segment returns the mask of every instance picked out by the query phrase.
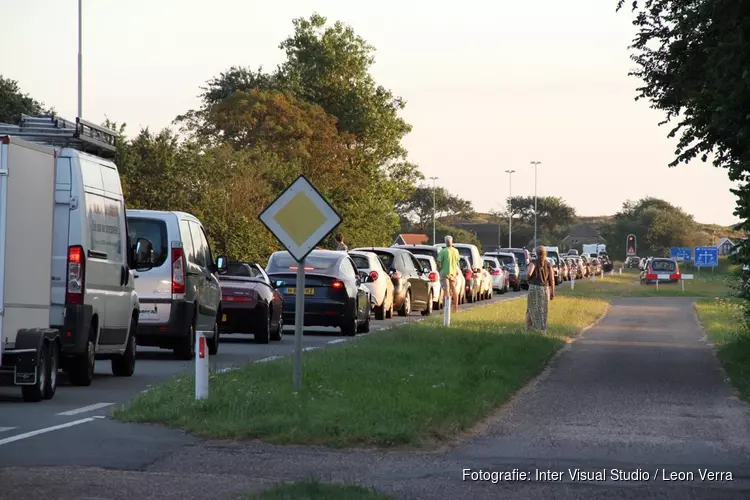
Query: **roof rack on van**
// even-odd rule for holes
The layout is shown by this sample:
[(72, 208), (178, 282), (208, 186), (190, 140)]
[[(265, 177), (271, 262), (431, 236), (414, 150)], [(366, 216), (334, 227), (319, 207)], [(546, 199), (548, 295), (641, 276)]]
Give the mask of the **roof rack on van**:
[(78, 118), (73, 122), (52, 115), (38, 116), (32, 116), (23, 114), (19, 126), (0, 122), (0, 135), (10, 135), (19, 137), (32, 142), (42, 143), (51, 146), (68, 147), (99, 156), (111, 158), (115, 156), (117, 132), (113, 131)]

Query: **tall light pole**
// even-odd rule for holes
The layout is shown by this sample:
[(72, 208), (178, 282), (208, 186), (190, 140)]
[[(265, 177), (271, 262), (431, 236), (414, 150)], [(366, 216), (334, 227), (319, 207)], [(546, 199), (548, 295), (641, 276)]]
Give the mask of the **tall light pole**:
[(534, 165), (535, 178), (534, 203), (534, 249), (536, 249), (538, 243), (537, 236), (538, 223), (537, 218), (537, 171), (538, 165), (540, 165), (542, 161), (531, 161), (530, 164)]
[(78, 118), (82, 119), (82, 46), (82, 0), (78, 0)]
[(515, 173), (515, 170), (506, 170), (505, 172), (509, 174), (509, 194), (508, 205), (509, 227), (509, 241), (508, 248), (512, 248), (512, 215), (513, 215), (511, 203), (512, 203), (512, 174)]
[(433, 182), (433, 245), (437, 244), (436, 243), (436, 181), (439, 177), (429, 177)]

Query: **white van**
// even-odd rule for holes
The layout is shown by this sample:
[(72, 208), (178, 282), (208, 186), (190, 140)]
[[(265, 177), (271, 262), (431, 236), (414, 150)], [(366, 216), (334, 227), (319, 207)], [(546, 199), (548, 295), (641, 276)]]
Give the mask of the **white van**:
[[(72, 385), (89, 386), (93, 379), (96, 359), (110, 359), (114, 376), (130, 376), (134, 373), (136, 348), (135, 334), (139, 316), (139, 301), (135, 290), (133, 242), (129, 241), (123, 196), (117, 166), (109, 160), (83, 152), (78, 149), (96, 150), (99, 155), (113, 156), (116, 151), (114, 145), (115, 133), (79, 119), (74, 124), (54, 117), (24, 117), (21, 124), (13, 130), (7, 126), (0, 127), (0, 132), (9, 132), (26, 140), (61, 146), (57, 151), (53, 234), (52, 282), (50, 312), (50, 327), (61, 330), (61, 368), (66, 371)], [(150, 242), (144, 251), (152, 253)]]

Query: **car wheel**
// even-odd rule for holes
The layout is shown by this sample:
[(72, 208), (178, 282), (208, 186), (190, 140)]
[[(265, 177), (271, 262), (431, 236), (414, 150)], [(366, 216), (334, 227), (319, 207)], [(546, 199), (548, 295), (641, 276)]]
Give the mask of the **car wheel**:
[(354, 337), (357, 333), (359, 329), (358, 320), (357, 322), (356, 306), (354, 311), (353, 311), (349, 320), (347, 320), (347, 323), (341, 327), (342, 332), (345, 336)]
[(428, 295), (427, 305), (425, 309), (422, 311), (421, 310), (422, 316), (428, 316), (432, 313), (433, 309), (433, 299), (431, 290)]
[(49, 344), (48, 349), (47, 380), (47, 382), (43, 397), (45, 399), (52, 399), (56, 393), (57, 383), (57, 378), (59, 367), (59, 348), (58, 343), (53, 341)]
[(411, 311), (411, 295), (410, 291), (407, 291), (404, 303), (401, 308), (398, 312), (399, 316), (405, 317), (410, 315)]
[(129, 377), (133, 375), (135, 369), (137, 345), (136, 338), (137, 322), (135, 318), (131, 318), (130, 332), (125, 351), (122, 355), (115, 356), (111, 361), (111, 367), (113, 375), (117, 377)]
[(393, 300), (392, 297), (389, 305), (388, 308), (385, 313), (385, 319), (392, 319), (394, 310)]
[(254, 339), (256, 343), (261, 344), (268, 344), (270, 339), (271, 333), (271, 325), (270, 314), (264, 314), (264, 319), (261, 326), (261, 330), (254, 334)]
[(360, 333), (369, 333), (370, 331), (370, 314), (368, 313), (363, 323), (360, 328)]
[[(211, 339), (207, 339), (208, 348), (210, 356), (217, 355), (219, 347), (220, 341), (220, 334), (218, 326), (218, 317), (214, 324), (213, 331), (213, 336)], [(269, 326), (270, 324), (270, 318), (269, 320)]]
[(381, 305), (374, 308), (374, 314), (376, 320), (382, 320), (386, 319), (387, 314), (386, 307), (388, 300), (387, 294), (386, 294)]
[(277, 329), (273, 332), (271, 336), (271, 340), (275, 341), (279, 341), (282, 340), (283, 334), (283, 317), (281, 314), (278, 321)]
[(68, 373), (71, 384), (78, 386), (90, 386), (93, 380), (95, 368), (96, 355), (95, 338), (96, 332), (94, 324), (90, 325), (89, 337), (86, 344), (86, 350), (84, 353), (77, 355), (71, 364)]
[(189, 327), (188, 335), (188, 339), (179, 339), (180, 345), (174, 349), (175, 356), (182, 360), (192, 360), (195, 355), (196, 332), (195, 325), (195, 319), (194, 317)]
[(36, 367), (36, 381), (34, 385), (26, 385), (22, 386), (22, 392), (23, 400), (27, 402), (38, 402), (42, 400), (47, 390), (48, 382), (48, 374), (49, 370), (48, 366), (49, 362), (49, 350), (46, 346), (42, 346), (37, 354)]

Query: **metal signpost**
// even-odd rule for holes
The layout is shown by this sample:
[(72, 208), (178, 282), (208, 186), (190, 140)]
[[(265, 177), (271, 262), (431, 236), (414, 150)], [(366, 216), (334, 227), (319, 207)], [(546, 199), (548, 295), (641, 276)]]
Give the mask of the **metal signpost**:
[(685, 280), (691, 280), (693, 279), (693, 275), (691, 274), (684, 274), (680, 276), (681, 287), (683, 294), (685, 290), (684, 285)]
[(694, 265), (700, 272), (700, 268), (705, 267), (710, 267), (713, 275), (713, 269), (718, 266), (718, 249), (715, 247), (695, 247), (694, 256)]
[(318, 190), (302, 174), (288, 187), (259, 215), (259, 219), (279, 241), (297, 262), (296, 289), (285, 289), (288, 295), (295, 294), (295, 338), (294, 361), (294, 387), (296, 391), (301, 388), (302, 372), (302, 343), (304, 324), (305, 272), (305, 258), (326, 236), (341, 223), (341, 217)]
[(692, 249), (688, 247), (670, 247), (670, 258), (672, 258), (679, 262), (692, 262)]
[(629, 234), (626, 239), (626, 256), (632, 256), (637, 255), (637, 249), (636, 238), (634, 234)]

